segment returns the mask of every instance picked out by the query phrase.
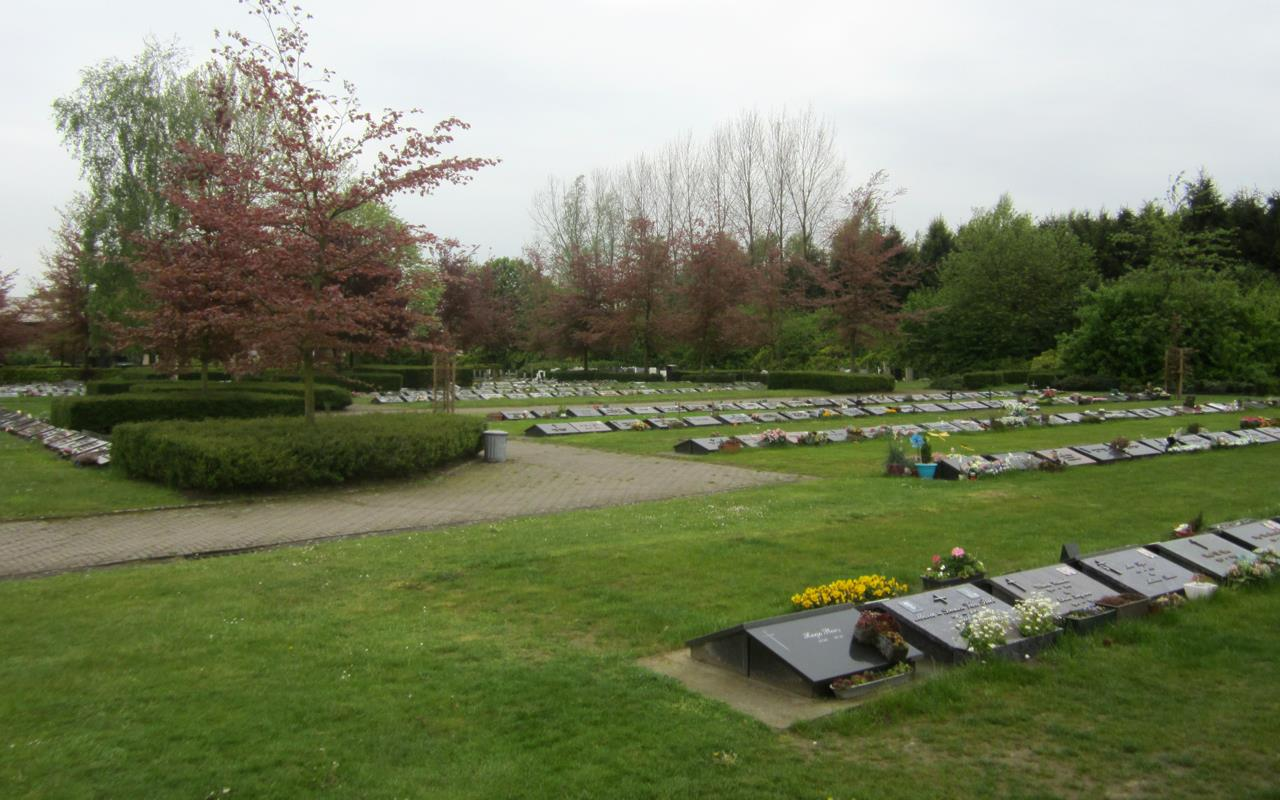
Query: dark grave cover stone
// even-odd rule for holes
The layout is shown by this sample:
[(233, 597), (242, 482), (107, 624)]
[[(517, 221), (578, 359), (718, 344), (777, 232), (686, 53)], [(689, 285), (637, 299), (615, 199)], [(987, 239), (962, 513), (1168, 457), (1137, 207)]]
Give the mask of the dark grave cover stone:
[(1151, 438), (1139, 440), (1139, 443), (1154, 450), (1159, 454), (1162, 454), (1166, 452), (1168, 444), (1166, 438)]
[(1000, 409), (1004, 407), (1004, 405), (1002, 402), (993, 400), (984, 400), (986, 401), (981, 401), (984, 407), (990, 409)]
[(688, 454), (705, 454), (717, 452), (722, 444), (729, 440), (727, 437), (710, 437), (708, 438), (702, 438), (683, 440), (674, 446), (676, 452)]
[[(960, 626), (981, 608), (990, 608), (1012, 614), (1012, 606), (970, 584), (960, 584), (907, 596), (879, 601), (868, 605), (886, 609), (897, 618), (903, 630), (904, 638), (927, 653), (950, 660), (967, 651), (968, 646), (960, 633)], [(1010, 641), (1016, 640), (1016, 633), (1011, 633)]]
[(531, 412), (525, 411), (505, 411), (501, 413), (502, 419), (507, 421), (518, 420), (529, 418)]
[(1066, 412), (1052, 415), (1049, 420), (1049, 425), (1054, 425), (1073, 424), (1081, 422), (1083, 418), (1083, 414), (1072, 412)]
[(1172, 407), (1154, 407), (1150, 410), (1159, 416), (1166, 417), (1171, 417), (1177, 415), (1177, 413)]
[(530, 427), (525, 430), (525, 435), (535, 437), (565, 435), (577, 433), (573, 425), (569, 423), (540, 423)]
[(479, 395), (480, 399), (485, 400), (491, 400), (506, 399), (505, 396), (499, 393), (489, 392), (480, 392)]
[(857, 417), (866, 416), (867, 412), (860, 408), (855, 406), (852, 406), (841, 409), (843, 414), (850, 417)]
[(634, 414), (643, 416), (646, 415), (655, 415), (660, 412), (655, 408), (650, 406), (640, 406), (636, 407), (628, 407), (628, 412)]
[(1082, 557), (1077, 564), (1080, 568), (1094, 577), (1125, 591), (1135, 592), (1150, 599), (1179, 590), (1195, 576), (1191, 571), (1147, 548), (1138, 547), (1124, 549)]
[(700, 416), (690, 416), (682, 418), (683, 422), (688, 426), (693, 427), (705, 427), (716, 426), (722, 424), (719, 420), (714, 417), (698, 415)]
[(741, 409), (740, 404), (733, 402), (729, 402), (719, 402), (710, 404), (713, 410), (719, 410), (736, 411)]
[(509, 399), (513, 399), (520, 400), (529, 399), (530, 395), (522, 392), (512, 392), (505, 395)]
[[(750, 622), (688, 641), (692, 659), (728, 668), (741, 675), (805, 694), (824, 694), (830, 683), (838, 677), (888, 667), (888, 662), (876, 648), (857, 642), (853, 637), (853, 629), (861, 612), (848, 604)], [(908, 660), (918, 659), (922, 654), (918, 649), (909, 648)]]
[(1197, 535), (1155, 543), (1149, 547), (1183, 566), (1221, 581), (1239, 560), (1253, 561), (1257, 557), (1252, 551), (1234, 543), (1214, 533), (1204, 533)]
[(684, 405), (684, 410), (692, 412), (705, 412), (711, 410), (711, 405), (704, 403), (689, 403)]
[(794, 410), (792, 411), (787, 411), (782, 413), (782, 416), (790, 420), (797, 421), (812, 419), (812, 414), (807, 411)]
[(965, 401), (960, 404), (965, 410), (983, 410), (989, 408), (983, 401), (975, 400), (968, 400), (970, 401)]
[(653, 417), (645, 420), (652, 428), (665, 430), (671, 427), (670, 421), (669, 420), (659, 417)]
[(1065, 448), (1050, 449), (1035, 451), (1035, 455), (1046, 460), (1056, 460), (1067, 466), (1084, 466), (1098, 464), (1095, 460), (1077, 451), (1064, 447)]
[(633, 412), (629, 412), (626, 408), (620, 407), (605, 407), (600, 410), (602, 415), (607, 416), (622, 416)]
[(1106, 444), (1088, 444), (1071, 447), (1076, 451), (1081, 453), (1090, 458), (1102, 463), (1107, 463), (1120, 460), (1126, 460), (1131, 457), (1123, 451), (1116, 452)]
[(821, 408), (826, 407), (831, 407), (836, 405), (835, 401), (829, 398), (813, 398), (808, 401), (810, 405)]
[(1125, 453), (1132, 458), (1141, 458), (1160, 455), (1163, 451), (1150, 446), (1139, 441), (1140, 442), (1131, 442), (1125, 449)]
[(619, 392), (615, 390), (610, 390), (602, 389), (595, 392), (599, 396), (620, 396)]
[(1011, 603), (1026, 599), (1036, 593), (1048, 595), (1056, 602), (1055, 615), (1062, 616), (1071, 611), (1089, 608), (1102, 598), (1116, 594), (1114, 589), (1067, 564), (1058, 564), (1008, 574), (991, 579), (989, 583), (996, 595)]
[(1151, 419), (1162, 415), (1149, 408), (1139, 408), (1132, 410), (1134, 414), (1140, 417)]
[(766, 423), (773, 423), (780, 422), (783, 418), (777, 413), (769, 411), (753, 414), (754, 419), (759, 422)]
[(1206, 450), (1211, 449), (1212, 443), (1210, 439), (1196, 434), (1188, 434), (1175, 437), (1180, 444), (1198, 450)]
[(910, 436), (919, 433), (924, 433), (924, 429), (913, 424), (890, 425), (890, 429), (895, 435), (902, 436)]
[(749, 402), (744, 402), (738, 403), (738, 408), (742, 410), (760, 410), (764, 408), (760, 403), (748, 401)]
[(755, 448), (762, 446), (764, 437), (759, 434), (744, 434), (732, 437), (746, 447)]
[(946, 480), (956, 480), (968, 477), (968, 467), (966, 457), (950, 454), (935, 459), (936, 467), (935, 477)]
[(643, 423), (643, 421), (635, 418), (627, 418), (625, 419), (608, 420), (605, 424), (615, 431), (628, 431), (633, 430), (633, 426), (638, 422)]
[(773, 400), (761, 400), (760, 405), (766, 409), (776, 411), (786, 407), (781, 401)]
[(1206, 403), (1203, 408), (1216, 412), (1225, 412), (1238, 410), (1232, 405), (1228, 405), (1220, 403)]
[(1042, 461), (1031, 453), (1018, 451), (990, 455), (988, 458), (1002, 462), (1008, 469), (1020, 471), (1036, 470)]
[(1280, 441), (1280, 428), (1270, 427), (1263, 427), (1263, 428), (1254, 429), (1258, 431), (1263, 435), (1271, 437), (1273, 440)]
[(1104, 411), (1104, 418), (1108, 420), (1117, 419), (1127, 419), (1136, 418), (1136, 415), (1130, 411), (1121, 409), (1121, 410)]
[(601, 415), (599, 410), (593, 407), (570, 407), (568, 410), (569, 415), (575, 417), (593, 417)]
[(932, 403), (924, 403), (916, 405), (917, 411), (928, 413), (938, 413), (944, 410), (939, 406)]
[(737, 413), (721, 414), (718, 419), (727, 424), (750, 424), (754, 423), (752, 417), (746, 414)]
[(868, 406), (864, 407), (864, 411), (872, 415), (879, 416), (885, 415), (888, 410), (885, 406), (876, 405), (874, 406)]
[(939, 431), (951, 433), (961, 432), (961, 429), (951, 422), (943, 421), (929, 422), (922, 423), (922, 427), (931, 431)]
[(803, 408), (809, 405), (807, 401), (795, 399), (788, 399), (782, 401), (785, 406), (792, 409)]
[(1280, 553), (1280, 520), (1274, 519), (1257, 520), (1241, 520), (1222, 524), (1214, 526), (1214, 530), (1227, 539), (1256, 550), (1272, 550)]

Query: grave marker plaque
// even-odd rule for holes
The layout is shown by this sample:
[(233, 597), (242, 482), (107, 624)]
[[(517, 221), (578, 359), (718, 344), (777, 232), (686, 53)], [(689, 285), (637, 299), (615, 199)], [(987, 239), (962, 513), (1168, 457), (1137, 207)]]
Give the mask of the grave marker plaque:
[(524, 431), (526, 436), (542, 437), (549, 436), (567, 435), (577, 433), (573, 425), (569, 423), (539, 423), (528, 428)]
[(764, 423), (774, 423), (779, 422), (783, 419), (778, 413), (770, 411), (765, 411), (752, 415), (756, 421)]
[(964, 404), (959, 402), (944, 402), (936, 404), (944, 411), (960, 411), (967, 410)]
[(1108, 463), (1121, 460), (1127, 460), (1131, 457), (1124, 451), (1116, 451), (1106, 444), (1088, 444), (1076, 446), (1071, 448), (1101, 463)]
[(1112, 588), (1069, 565), (1058, 564), (1004, 575), (991, 579), (990, 584), (995, 594), (1007, 602), (1013, 603), (1036, 594), (1045, 594), (1055, 601), (1055, 616), (1062, 616), (1071, 611), (1087, 609), (1102, 598), (1116, 594)]
[(1064, 447), (1065, 448), (1050, 449), (1035, 451), (1035, 455), (1046, 460), (1056, 460), (1069, 467), (1093, 465), (1099, 463), (1093, 459), (1077, 451)]
[(1187, 434), (1175, 437), (1182, 446), (1195, 450), (1209, 450), (1212, 446), (1212, 441), (1206, 437), (1196, 434)]
[(571, 407), (567, 410), (569, 415), (575, 417), (594, 417), (602, 415), (598, 408), (590, 407)]
[(796, 421), (808, 420), (813, 418), (813, 414), (809, 411), (797, 410), (782, 412), (782, 416), (789, 420)]
[(1079, 423), (1083, 420), (1083, 415), (1075, 412), (1066, 412), (1055, 414), (1050, 417), (1050, 425), (1074, 424)]
[(675, 452), (699, 455), (717, 452), (722, 444), (730, 440), (726, 437), (709, 437), (684, 440), (674, 446)]
[(641, 416), (650, 415), (655, 415), (659, 413), (657, 409), (651, 406), (638, 406), (634, 407), (628, 407), (628, 412), (634, 414)]
[(1175, 416), (1178, 413), (1171, 407), (1154, 407), (1150, 409), (1158, 416), (1167, 417)]
[[(932, 656), (945, 660), (955, 660), (967, 653), (968, 645), (959, 632), (964, 623), (980, 609), (989, 608), (1011, 614), (1011, 606), (971, 584), (961, 584), (902, 597), (878, 601), (869, 605), (887, 610), (897, 618), (903, 631), (904, 638)], [(1016, 634), (1012, 634), (1010, 640), (1016, 639)]]
[(756, 448), (762, 446), (764, 437), (760, 434), (744, 434), (733, 437), (745, 447)]
[[(959, 404), (966, 410), (985, 410), (989, 408), (984, 401), (976, 400), (972, 400), (968, 401), (965, 401)], [(1000, 404), (996, 404), (997, 408)]]
[(1026, 471), (1038, 469), (1041, 460), (1031, 453), (1018, 451), (992, 455), (988, 458), (1002, 462), (1007, 469), (1022, 471)]
[(760, 403), (748, 401), (749, 402), (741, 402), (737, 404), (739, 409), (744, 410), (760, 410), (764, 408)]
[(602, 421), (591, 421), (587, 422), (576, 422), (570, 424), (576, 433), (603, 433), (612, 431), (609, 425)]
[(1252, 551), (1234, 543), (1214, 533), (1205, 533), (1193, 536), (1155, 543), (1149, 547), (1183, 566), (1221, 581), (1239, 560), (1253, 561), (1257, 557)]
[(633, 430), (636, 423), (646, 424), (642, 422), (644, 421), (634, 418), (610, 420), (604, 423), (615, 431), (628, 431)]
[(1159, 455), (1163, 452), (1141, 442), (1131, 442), (1125, 449), (1125, 453), (1132, 458), (1141, 458)]
[(1154, 450), (1159, 454), (1164, 454), (1167, 450), (1169, 441), (1165, 438), (1150, 438), (1139, 440), (1139, 444), (1143, 445)]
[(1148, 419), (1160, 416), (1153, 410), (1149, 408), (1139, 408), (1132, 411), (1137, 416)]
[(683, 422), (688, 426), (693, 427), (706, 427), (717, 426), (723, 423), (714, 417), (699, 415), (697, 416), (689, 416), (683, 418)]
[(1214, 526), (1214, 530), (1227, 539), (1255, 550), (1270, 550), (1280, 553), (1280, 519), (1265, 519), (1263, 520), (1240, 520)]
[(885, 415), (888, 411), (887, 407), (878, 405), (873, 406), (867, 406), (863, 408), (866, 413), (877, 416)]
[(950, 424), (962, 431), (967, 432), (980, 432), (985, 430), (984, 426), (980, 423), (974, 420), (964, 419), (958, 419), (956, 420), (951, 420)]
[(922, 423), (922, 427), (931, 431), (939, 431), (951, 433), (956, 433), (963, 430), (952, 422), (942, 421), (936, 422), (928, 422)]
[(838, 428), (825, 431), (829, 441), (833, 443), (843, 443), (849, 441), (849, 434), (847, 429), (843, 428)]
[(928, 413), (939, 413), (943, 411), (941, 407), (932, 403), (923, 403), (915, 405), (918, 411)]
[(738, 413), (730, 413), (728, 414), (721, 414), (719, 418), (723, 423), (737, 425), (754, 423), (752, 417), (746, 414)]
[(1191, 571), (1147, 548), (1137, 547), (1082, 557), (1077, 564), (1081, 569), (1103, 582), (1114, 585), (1125, 591), (1135, 592), (1150, 599), (1179, 590), (1195, 576)]
[(1272, 427), (1264, 427), (1255, 429), (1263, 435), (1270, 437), (1276, 441), (1280, 441), (1280, 428)]
[(1243, 429), (1236, 431), (1232, 431), (1233, 434), (1247, 438), (1254, 444), (1265, 444), (1274, 443), (1274, 440), (1260, 429)]
[(683, 410), (681, 405), (677, 404), (662, 404), (657, 406), (658, 411), (665, 414), (673, 413), (677, 413)]
[(666, 430), (672, 428), (669, 420), (659, 417), (652, 417), (645, 420), (652, 428), (663, 430)]
[[(888, 662), (877, 649), (857, 642), (852, 633), (861, 612), (848, 604), (746, 623), (688, 641), (692, 659), (730, 669), (741, 675), (804, 694), (827, 694), (829, 684), (838, 677), (888, 667)], [(908, 653), (908, 661), (917, 659), (923, 654), (913, 646)]]

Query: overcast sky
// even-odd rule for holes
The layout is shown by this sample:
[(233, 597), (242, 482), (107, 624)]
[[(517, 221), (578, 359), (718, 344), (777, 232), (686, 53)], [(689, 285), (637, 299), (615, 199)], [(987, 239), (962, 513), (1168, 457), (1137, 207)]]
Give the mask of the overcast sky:
[[(434, 198), (398, 202), (400, 216), (478, 247), (480, 256), (517, 255), (533, 235), (529, 201), (550, 175), (561, 179), (622, 163), (689, 130), (697, 142), (742, 110), (813, 109), (835, 124), (851, 182), (882, 168), (908, 193), (893, 206), (894, 221), (910, 235), (941, 213), (954, 226), (1009, 191), (1017, 207), (1036, 216), (1076, 209), (1118, 208), (1161, 196), (1175, 174), (1206, 169), (1227, 193), (1240, 188), (1280, 191), (1279, 4), (1270, 2), (874, 3), (632, 0), (628, 2), (433, 2), (429, 0), (311, 1), (312, 61), (355, 83), (366, 107), (424, 108), (423, 124), (454, 115), (470, 123), (452, 154), (502, 158), (467, 186), (443, 188)], [(109, 58), (132, 60), (148, 37), (179, 41), (194, 62), (207, 58), (215, 29), (237, 29), (256, 37), (263, 28), (234, 0), (82, 2), (24, 3), (7, 11), (0, 49), (5, 101), (1, 122), (0, 271), (19, 270), (24, 279), (38, 277), (58, 214), (80, 185), (77, 168), (53, 127), (50, 102), (75, 90), (81, 69)]]

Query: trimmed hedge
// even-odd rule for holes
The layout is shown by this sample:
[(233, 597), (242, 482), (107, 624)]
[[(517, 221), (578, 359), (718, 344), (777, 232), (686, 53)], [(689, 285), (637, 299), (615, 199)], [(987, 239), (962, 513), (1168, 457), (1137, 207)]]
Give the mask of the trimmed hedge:
[(969, 390), (976, 390), (999, 385), (1004, 383), (1004, 373), (1000, 371), (975, 371), (963, 373), (962, 384), (963, 388)]
[(1034, 385), (1039, 388), (1055, 387), (1061, 377), (1057, 372), (1032, 371), (1027, 374), (1026, 383), (1029, 385)]
[(131, 388), (134, 384), (130, 381), (118, 380), (95, 380), (87, 381), (85, 385), (85, 394), (91, 396), (123, 394), (129, 392)]
[(142, 392), (88, 397), (56, 398), (52, 402), (51, 420), (54, 425), (70, 429), (110, 433), (116, 425), (127, 422), (159, 420), (196, 420), (219, 417), (248, 418), (270, 416), (303, 415), (302, 397), (274, 394), (228, 391), (224, 392)]
[(1007, 370), (1003, 372), (1003, 384), (1026, 384), (1030, 373), (1025, 369)]
[(130, 477), (151, 480), (176, 488), (209, 491), (239, 491), (331, 485), (354, 480), (399, 478), (421, 473), (461, 458), (473, 456), (480, 449), (484, 420), (472, 415), (399, 414), (317, 419), (313, 426), (300, 419), (214, 420), (199, 422), (153, 422), (121, 425), (114, 433), (112, 459)]
[(668, 372), (668, 379), (672, 381), (682, 381), (698, 383), (723, 383), (754, 382), (765, 383), (767, 379), (767, 374), (751, 370), (709, 370), (695, 371), (676, 370), (674, 373)]
[[(225, 393), (246, 393), (280, 395), (303, 398), (305, 394), (304, 384), (289, 382), (252, 382), (248, 383), (211, 383), (208, 388), (208, 392)], [(354, 402), (350, 392), (340, 387), (327, 384), (316, 383), (314, 387), (316, 409), (333, 411), (345, 409)], [(149, 382), (132, 386), (131, 393), (176, 392), (199, 394), (203, 392), (199, 386), (184, 382), (171, 381), (162, 383)]]
[(93, 377), (98, 370), (81, 367), (30, 367), (2, 366), (0, 370), (0, 385), (39, 383), (55, 383), (68, 380), (81, 380), (88, 376)]
[(351, 373), (350, 377), (355, 380), (368, 385), (379, 392), (398, 392), (404, 385), (403, 377), (398, 373), (387, 371), (371, 371), (369, 372), (357, 372)]
[(818, 372), (797, 371), (793, 372), (770, 372), (767, 376), (767, 389), (808, 389), (833, 393), (848, 393), (893, 391), (895, 384), (894, 379), (890, 375), (856, 374), (833, 372)]

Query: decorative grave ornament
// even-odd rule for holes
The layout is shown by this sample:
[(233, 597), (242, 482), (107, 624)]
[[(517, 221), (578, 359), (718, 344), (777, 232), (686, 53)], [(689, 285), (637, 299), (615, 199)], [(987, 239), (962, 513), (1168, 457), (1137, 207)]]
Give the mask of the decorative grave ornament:
[(1119, 590), (1136, 593), (1150, 599), (1181, 590), (1183, 586), (1194, 578), (1194, 574), (1182, 566), (1145, 547), (1136, 547), (1082, 556), (1074, 565), (1101, 581), (1114, 586)]
[(1280, 553), (1280, 518), (1257, 520), (1239, 520), (1220, 524), (1213, 527), (1213, 531), (1231, 541), (1256, 551), (1269, 550)]
[(1234, 543), (1223, 537), (1213, 533), (1206, 533), (1155, 543), (1148, 547), (1187, 568), (1221, 581), (1225, 579), (1229, 571), (1240, 561), (1251, 562), (1257, 558), (1253, 551)]

